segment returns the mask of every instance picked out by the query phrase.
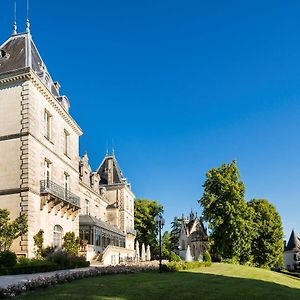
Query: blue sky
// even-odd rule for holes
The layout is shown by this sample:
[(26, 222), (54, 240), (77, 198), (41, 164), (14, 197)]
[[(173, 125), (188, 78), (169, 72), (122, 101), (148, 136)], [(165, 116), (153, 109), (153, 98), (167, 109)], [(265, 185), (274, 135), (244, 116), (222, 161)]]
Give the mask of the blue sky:
[[(192, 207), (195, 211), (202, 212), (197, 202), (201, 195), (206, 171), (223, 163), (236, 159), (247, 190), (247, 199), (265, 198), (275, 204), (283, 219), (285, 233), (289, 235), (293, 227), (300, 233), (299, 212), (300, 178), (300, 1), (169, 1), (165, 0), (149, 1), (132, 0), (88, 1), (43, 1), (31, 0), (31, 11), (32, 35), (53, 78), (61, 83), (62, 90), (71, 100), (71, 113), (85, 132), (81, 140), (81, 155), (86, 150), (95, 169), (104, 157), (107, 142), (114, 142), (117, 158), (137, 197), (154, 199), (164, 205), (168, 230), (172, 218), (189, 212)], [(3, 42), (12, 32), (12, 1), (1, 1), (0, 16), (0, 38)], [(18, 0), (18, 23), (20, 31), (24, 30), (25, 18), (25, 1)]]

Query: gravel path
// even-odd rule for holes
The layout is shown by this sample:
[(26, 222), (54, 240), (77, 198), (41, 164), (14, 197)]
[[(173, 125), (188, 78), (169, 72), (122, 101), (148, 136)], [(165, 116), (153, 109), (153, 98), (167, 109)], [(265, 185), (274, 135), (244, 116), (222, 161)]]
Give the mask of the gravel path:
[(5, 288), (10, 285), (34, 279), (40, 277), (40, 276), (45, 277), (50, 277), (55, 275), (56, 274), (63, 274), (70, 273), (78, 271), (85, 271), (91, 269), (93, 269), (93, 267), (87, 267), (85, 268), (81, 268), (65, 270), (61, 270), (50, 272), (42, 273), (28, 274), (12, 275), (8, 275), (0, 276), (0, 288)]

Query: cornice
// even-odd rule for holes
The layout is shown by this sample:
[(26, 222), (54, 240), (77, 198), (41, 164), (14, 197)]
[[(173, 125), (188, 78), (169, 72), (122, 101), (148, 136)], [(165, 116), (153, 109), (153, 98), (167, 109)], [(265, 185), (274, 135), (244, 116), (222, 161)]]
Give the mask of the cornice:
[(6, 84), (11, 83), (16, 81), (29, 80), (42, 95), (55, 109), (61, 116), (71, 127), (79, 136), (83, 134), (83, 131), (67, 111), (59, 104), (57, 100), (36, 74), (35, 74), (31, 68), (24, 68), (15, 71), (4, 73), (0, 75), (0, 84)]

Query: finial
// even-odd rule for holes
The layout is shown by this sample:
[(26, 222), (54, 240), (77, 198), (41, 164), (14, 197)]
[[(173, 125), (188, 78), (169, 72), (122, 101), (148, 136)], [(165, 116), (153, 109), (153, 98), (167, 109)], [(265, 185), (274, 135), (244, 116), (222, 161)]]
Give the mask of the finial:
[(30, 25), (29, 10), (29, 0), (27, 0), (27, 13), (26, 28), (26, 32), (29, 33), (30, 33)]
[(16, 22), (17, 14), (17, 5), (16, 0), (14, 2), (14, 18), (13, 31), (13, 35), (16, 35), (17, 33), (17, 20)]
[(114, 144), (114, 140), (112, 140), (112, 156), (116, 155), (115, 154)]
[(109, 155), (108, 150), (108, 142), (106, 142), (106, 156), (108, 156)]

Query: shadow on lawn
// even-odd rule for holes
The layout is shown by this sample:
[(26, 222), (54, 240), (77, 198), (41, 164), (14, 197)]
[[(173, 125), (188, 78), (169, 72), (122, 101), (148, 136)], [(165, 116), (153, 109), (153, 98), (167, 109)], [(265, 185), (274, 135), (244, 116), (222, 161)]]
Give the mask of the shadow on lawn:
[(300, 289), (292, 288), (274, 283), (259, 280), (230, 277), (225, 276), (190, 272), (166, 273), (161, 274), (151, 272), (147, 273), (124, 275), (106, 276), (75, 281), (69, 284), (61, 285), (51, 289), (34, 292), (20, 298), (21, 299), (85, 299), (94, 300), (103, 299), (107, 300), (112, 299), (133, 300), (178, 299), (228, 299), (232, 300), (261, 299), (265, 300), (272, 299), (300, 299)]

